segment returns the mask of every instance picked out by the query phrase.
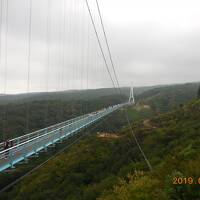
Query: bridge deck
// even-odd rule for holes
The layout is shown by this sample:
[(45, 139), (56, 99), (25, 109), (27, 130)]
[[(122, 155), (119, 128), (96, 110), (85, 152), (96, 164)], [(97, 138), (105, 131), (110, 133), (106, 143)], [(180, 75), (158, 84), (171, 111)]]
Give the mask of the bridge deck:
[(0, 172), (8, 168), (13, 167), (17, 163), (42, 150), (46, 148), (50, 145), (58, 141), (73, 135), (82, 129), (87, 127), (99, 120), (105, 116), (113, 112), (121, 107), (126, 104), (119, 104), (99, 111), (77, 117), (61, 123), (51, 126), (23, 136), (12, 139), (13, 146), (8, 149), (3, 150), (3, 143), (0, 144)]

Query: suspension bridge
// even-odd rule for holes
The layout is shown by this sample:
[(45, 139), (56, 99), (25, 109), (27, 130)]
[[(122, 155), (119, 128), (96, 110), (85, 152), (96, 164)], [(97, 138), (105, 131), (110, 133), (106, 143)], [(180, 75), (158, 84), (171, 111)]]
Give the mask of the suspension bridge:
[(46, 128), (39, 130), (35, 132), (24, 135), (10, 140), (13, 146), (3, 151), (4, 143), (0, 143), (0, 149), (1, 147), (0, 156), (0, 172), (8, 168), (14, 168), (14, 165), (21, 161), (26, 159), (34, 154), (38, 154), (38, 152), (44, 149), (47, 150), (47, 147), (57, 142), (61, 141), (70, 137), (77, 133), (83, 129), (88, 127), (109, 114), (128, 104), (129, 103), (124, 103), (126, 104), (121, 104), (109, 107), (99, 111), (84, 115), (78, 117)]
[[(0, 143), (0, 172), (10, 168), (15, 168), (20, 161), (27, 160), (31, 155), (36, 155), (43, 150), (47, 151), (49, 146), (75, 135), (82, 130), (89, 127), (103, 118), (112, 113), (135, 102), (133, 94), (133, 90), (131, 87), (129, 100), (125, 102), (122, 99), (122, 94), (110, 49), (98, 1), (78, 0), (63, 0), (58, 2), (54, 0), (46, 0), (42, 2), (41, 10), (37, 10), (38, 2), (33, 0), (25, 1), (23, 7), (24, 12), (15, 11), (21, 17), (16, 21), (12, 6), (10, 0), (0, 0), (0, 59), (1, 83), (2, 97), (10, 93), (25, 93), (28, 95), (33, 92), (55, 92), (70, 90), (112, 87), (119, 96), (119, 104), (109, 106), (96, 111), (90, 112), (86, 111), (82, 115), (63, 122), (58, 122), (53, 125), (48, 126), (44, 124), (45, 128), (29, 133), (30, 113), (30, 105), (27, 103), (25, 114), (26, 116), (26, 133), (18, 137), (9, 140), (9, 147), (5, 148), (7, 140), (5, 136), (9, 125), (7, 122), (7, 105), (4, 104), (2, 126), (2, 133), (4, 142)], [(21, 33), (18, 29), (14, 30), (13, 21), (18, 25), (25, 24)], [(47, 100), (44, 118), (48, 118), (49, 112), (49, 104)], [(149, 164), (135, 136), (136, 143), (139, 147), (148, 165)], [(20, 34), (19, 41), (13, 37), (13, 33)], [(63, 100), (60, 100), (60, 106), (59, 110), (62, 110)], [(10, 75), (10, 71), (15, 71), (14, 76)], [(126, 113), (126, 119), (130, 127), (130, 123)], [(15, 63), (10, 61), (15, 58)], [(36, 30), (36, 25), (40, 28)], [(36, 57), (39, 60), (35, 61)], [(29, 19), (24, 21), (22, 19)]]

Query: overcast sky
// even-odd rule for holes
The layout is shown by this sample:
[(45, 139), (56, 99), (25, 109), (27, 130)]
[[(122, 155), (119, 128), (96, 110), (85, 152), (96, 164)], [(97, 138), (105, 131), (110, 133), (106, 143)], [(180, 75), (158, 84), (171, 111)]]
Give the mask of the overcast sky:
[[(48, 11), (48, 0), (33, 0), (32, 9), (30, 57), (30, 89), (27, 85), (28, 71), (29, 9), (29, 0), (8, 0), (8, 7), (7, 55), (6, 52), (6, 0), (0, 0), (2, 5), (0, 13), (1, 22), (0, 29), (1, 36), (0, 43), (0, 93), (11, 93), (31, 91), (49, 91), (81, 88), (79, 89), (102, 87), (109, 87), (112, 85), (105, 68), (91, 24), (84, 0), (49, 0), (50, 9)], [(99, 2), (112, 53), (121, 86), (127, 86), (132, 84), (136, 86), (177, 83), (187, 82), (200, 81), (200, 2), (195, 0), (99, 0)], [(89, 0), (90, 6), (95, 19), (102, 43), (102, 34), (94, 0)], [(48, 13), (51, 13), (48, 19)], [(7, 65), (5, 64), (7, 56)], [(4, 78), (7, 73), (7, 79)], [(105, 42), (103, 46), (105, 50)]]

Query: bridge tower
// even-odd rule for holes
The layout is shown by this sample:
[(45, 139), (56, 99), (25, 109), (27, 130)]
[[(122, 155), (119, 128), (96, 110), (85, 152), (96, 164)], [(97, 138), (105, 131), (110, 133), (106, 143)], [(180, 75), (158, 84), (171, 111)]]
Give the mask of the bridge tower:
[(129, 103), (135, 104), (135, 100), (133, 91), (133, 87), (131, 87), (130, 90)]

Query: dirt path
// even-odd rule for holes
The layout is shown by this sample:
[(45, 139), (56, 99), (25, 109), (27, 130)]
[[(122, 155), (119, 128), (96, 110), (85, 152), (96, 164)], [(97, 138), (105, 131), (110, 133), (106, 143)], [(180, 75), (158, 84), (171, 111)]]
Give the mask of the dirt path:
[(97, 135), (98, 138), (105, 138), (112, 139), (116, 139), (120, 138), (120, 136), (114, 133), (98, 132)]
[(156, 128), (156, 127), (152, 125), (149, 119), (147, 119), (143, 121), (143, 125), (146, 127), (151, 128)]

